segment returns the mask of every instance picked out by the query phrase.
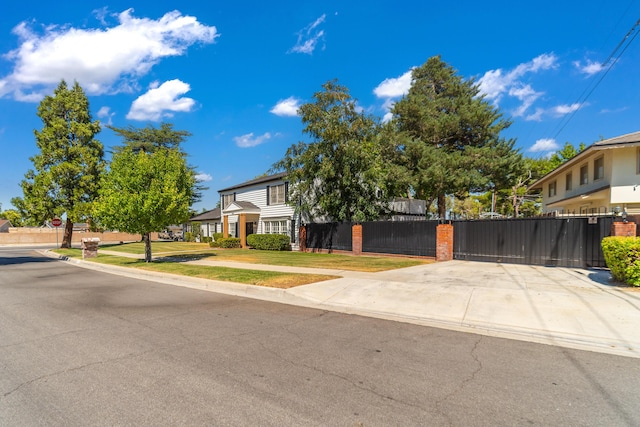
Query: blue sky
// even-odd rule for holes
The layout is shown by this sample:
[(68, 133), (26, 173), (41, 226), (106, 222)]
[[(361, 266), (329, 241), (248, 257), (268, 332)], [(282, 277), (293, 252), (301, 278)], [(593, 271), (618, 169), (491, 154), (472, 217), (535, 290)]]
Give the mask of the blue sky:
[[(640, 130), (640, 37), (634, 41), (638, 28), (624, 39), (640, 17), (640, 1), (488, 1), (431, 2), (427, 1), (299, 1), (121, 2), (68, 1), (63, 3), (36, 0), (5, 5), (0, 20), (0, 197), (2, 209), (11, 209), (10, 198), (23, 195), (19, 184), (37, 151), (33, 131), (43, 126), (36, 114), (38, 102), (64, 78), (70, 84), (76, 79), (88, 94), (93, 117), (105, 124), (143, 126), (167, 121), (194, 134), (183, 146), (208, 189), (195, 210), (212, 209), (218, 200), (217, 190), (253, 178), (267, 171), (293, 143), (306, 139), (295, 108), (310, 99), (326, 80), (338, 78), (364, 110), (383, 119), (393, 104), (409, 88), (411, 68), (423, 64), (430, 56), (439, 55), (465, 78), (476, 79), (486, 96), (514, 123), (503, 135), (517, 139), (517, 146), (526, 156), (544, 156), (568, 141), (576, 145)], [(121, 142), (105, 127), (98, 137), (107, 150)]]

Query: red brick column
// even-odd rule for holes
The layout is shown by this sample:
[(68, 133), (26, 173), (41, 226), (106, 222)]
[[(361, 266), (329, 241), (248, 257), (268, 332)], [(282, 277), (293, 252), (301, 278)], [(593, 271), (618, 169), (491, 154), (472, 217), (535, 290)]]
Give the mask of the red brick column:
[(636, 237), (637, 224), (633, 222), (614, 222), (611, 227), (611, 236), (619, 236)]
[(454, 232), (452, 224), (440, 224), (437, 226), (436, 239), (436, 261), (446, 261), (453, 260), (453, 232)]
[(362, 224), (353, 224), (352, 227), (352, 251), (353, 255), (361, 255), (362, 251)]
[(306, 252), (307, 248), (306, 245), (307, 231), (306, 226), (303, 225), (299, 227), (299, 251), (304, 252)]

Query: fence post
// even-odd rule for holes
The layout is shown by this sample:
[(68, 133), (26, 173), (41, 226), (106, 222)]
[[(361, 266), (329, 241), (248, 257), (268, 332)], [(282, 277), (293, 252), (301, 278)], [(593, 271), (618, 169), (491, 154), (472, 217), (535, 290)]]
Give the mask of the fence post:
[(352, 225), (352, 251), (353, 255), (361, 255), (362, 251), (362, 225), (358, 223)]
[(299, 228), (299, 251), (304, 252), (306, 252), (307, 248), (306, 246), (307, 234), (307, 229), (305, 225), (301, 225)]
[(621, 236), (634, 237), (636, 236), (637, 224), (633, 222), (613, 222), (611, 226), (611, 236)]
[(436, 261), (446, 261), (453, 260), (453, 236), (454, 230), (452, 224), (438, 224), (436, 232)]

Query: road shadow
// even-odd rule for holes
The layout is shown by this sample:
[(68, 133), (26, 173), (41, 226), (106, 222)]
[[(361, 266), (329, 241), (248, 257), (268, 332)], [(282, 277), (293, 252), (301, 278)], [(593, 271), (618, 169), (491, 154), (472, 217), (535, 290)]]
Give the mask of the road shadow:
[(0, 265), (12, 265), (32, 263), (38, 263), (53, 262), (58, 260), (50, 258), (45, 257), (31, 256), (26, 256), (4, 257), (0, 256)]

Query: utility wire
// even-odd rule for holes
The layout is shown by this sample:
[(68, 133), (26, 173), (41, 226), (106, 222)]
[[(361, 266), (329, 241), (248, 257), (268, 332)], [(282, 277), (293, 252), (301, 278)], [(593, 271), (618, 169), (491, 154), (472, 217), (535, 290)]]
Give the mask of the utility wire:
[[(580, 106), (586, 101), (617, 62), (640, 32), (636, 31), (640, 25), (640, 19), (638, 19), (632, 27), (622, 39), (608, 57), (601, 64), (601, 73), (600, 78), (596, 80), (592, 87), (587, 86), (576, 102)], [(560, 127), (552, 138), (556, 139), (575, 115), (579, 108), (577, 108), (560, 123)], [(602, 71), (607, 65), (609, 64), (605, 71), (602, 74)], [(616, 53), (621, 49), (620, 53)]]

